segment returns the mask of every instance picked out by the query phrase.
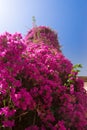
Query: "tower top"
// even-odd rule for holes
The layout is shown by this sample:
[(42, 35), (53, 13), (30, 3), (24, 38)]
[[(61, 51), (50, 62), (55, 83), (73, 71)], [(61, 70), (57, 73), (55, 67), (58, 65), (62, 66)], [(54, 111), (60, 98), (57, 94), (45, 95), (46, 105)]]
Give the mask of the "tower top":
[(36, 19), (34, 15), (32, 18), (32, 23), (34, 29), (36, 26)]

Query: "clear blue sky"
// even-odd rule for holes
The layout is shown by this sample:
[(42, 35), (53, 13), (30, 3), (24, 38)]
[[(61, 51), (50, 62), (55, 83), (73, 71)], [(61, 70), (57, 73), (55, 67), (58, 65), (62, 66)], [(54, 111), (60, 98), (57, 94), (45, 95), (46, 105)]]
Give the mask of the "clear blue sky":
[(60, 44), (64, 47), (62, 47), (63, 54), (75, 64), (77, 63), (81, 63), (83, 65), (83, 69), (81, 69), (81, 71), (80, 75), (87, 75), (87, 31), (87, 0), (0, 0), (0, 33), (7, 31), (11, 33), (17, 32), (21, 32), (24, 36), (27, 32), (29, 28), (30, 29), (32, 26), (32, 16), (35, 16), (36, 18), (37, 25), (43, 25), (50, 26), (50, 27), (58, 32), (59, 40)]

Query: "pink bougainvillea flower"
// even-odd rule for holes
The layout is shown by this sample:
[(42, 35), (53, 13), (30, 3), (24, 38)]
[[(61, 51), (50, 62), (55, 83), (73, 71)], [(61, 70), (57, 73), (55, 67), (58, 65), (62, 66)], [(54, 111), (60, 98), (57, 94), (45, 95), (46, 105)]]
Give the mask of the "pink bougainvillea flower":
[(25, 130), (87, 130), (87, 93), (85, 89), (84, 90), (84, 85), (82, 80), (78, 78), (78, 72), (75, 70), (73, 70), (73, 65), (63, 54), (60, 47), (57, 35), (53, 30), (47, 27), (43, 26), (32, 28), (24, 38), (18, 33), (13, 34), (5, 33), (0, 36), (0, 125), (0, 129), (4, 129)]
[(14, 124), (14, 120), (6, 120), (1, 123), (3, 123), (3, 127), (7, 127), (12, 128), (13, 127), (15, 123)]

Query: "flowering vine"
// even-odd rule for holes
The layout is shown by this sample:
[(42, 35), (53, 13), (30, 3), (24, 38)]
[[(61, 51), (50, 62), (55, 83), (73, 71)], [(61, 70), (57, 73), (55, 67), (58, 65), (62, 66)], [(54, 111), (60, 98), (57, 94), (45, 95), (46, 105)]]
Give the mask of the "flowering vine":
[(68, 130), (87, 130), (87, 94), (82, 80), (77, 77), (78, 71), (79, 70), (73, 69), (73, 64), (62, 54), (58, 40), (57, 35), (54, 31), (49, 28), (44, 26), (40, 26), (32, 29), (28, 33), (24, 39), (19, 33), (12, 34), (6, 33), (0, 36), (0, 129), (11, 130)]

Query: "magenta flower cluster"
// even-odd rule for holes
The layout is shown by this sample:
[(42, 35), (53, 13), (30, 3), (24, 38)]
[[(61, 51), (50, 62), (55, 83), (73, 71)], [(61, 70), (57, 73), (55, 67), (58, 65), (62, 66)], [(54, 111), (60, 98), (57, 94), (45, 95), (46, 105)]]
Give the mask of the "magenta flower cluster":
[(0, 130), (43, 130), (87, 130), (87, 94), (82, 80), (78, 78), (77, 73), (73, 68), (73, 65), (61, 52), (56, 33), (50, 29), (44, 26), (40, 26), (32, 29), (25, 38), (22, 38), (21, 34), (16, 33), (12, 35), (6, 32), (6, 33), (0, 36)]

